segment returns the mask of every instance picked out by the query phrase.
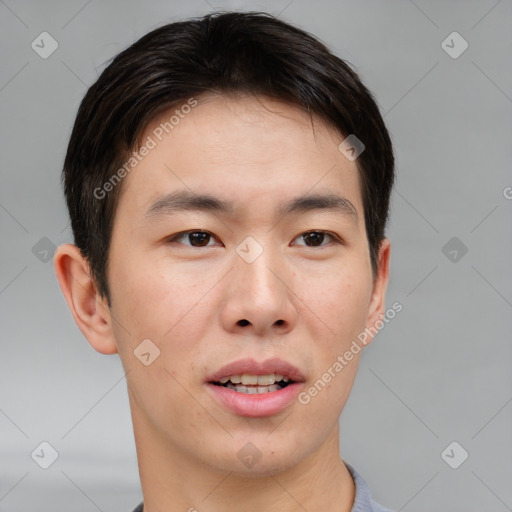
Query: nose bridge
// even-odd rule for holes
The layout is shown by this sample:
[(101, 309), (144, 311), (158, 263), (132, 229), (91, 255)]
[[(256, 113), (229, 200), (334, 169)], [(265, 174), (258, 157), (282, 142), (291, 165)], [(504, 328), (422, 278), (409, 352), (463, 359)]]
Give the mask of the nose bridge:
[(235, 265), (237, 274), (240, 276), (240, 283), (244, 289), (245, 294), (256, 304), (260, 303), (269, 307), (273, 306), (275, 307), (280, 298), (287, 291), (283, 288), (283, 284), (275, 275), (283, 266), (276, 251), (268, 243), (264, 245), (254, 239), (243, 242), (238, 248), (237, 252), (239, 257)]
[(286, 269), (278, 250), (263, 241), (263, 237), (258, 240), (248, 236), (236, 249), (232, 281), (232, 285), (229, 291), (224, 316), (225, 326), (231, 329), (251, 324), (256, 331), (263, 332), (273, 326), (278, 326), (282, 329), (291, 327), (297, 317), (291, 298), (290, 290), (286, 283)]

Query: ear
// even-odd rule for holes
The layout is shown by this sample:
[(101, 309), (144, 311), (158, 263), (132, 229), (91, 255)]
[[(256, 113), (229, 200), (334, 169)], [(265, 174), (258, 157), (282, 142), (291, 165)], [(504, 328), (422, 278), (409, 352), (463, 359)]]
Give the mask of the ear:
[(72, 244), (63, 244), (57, 248), (54, 258), (54, 269), (62, 291), (77, 325), (94, 349), (103, 354), (113, 354), (118, 352), (112, 328), (110, 312), (106, 298), (101, 298), (91, 277), (90, 266), (77, 247)]
[(366, 326), (368, 330), (365, 332), (370, 333), (366, 339), (365, 345), (369, 344), (378, 330), (375, 325), (377, 321), (381, 320), (385, 313), (385, 298), (389, 277), (389, 266), (391, 247), (390, 239), (384, 238), (381, 243), (379, 250), (379, 263), (377, 273), (374, 280), (373, 290), (368, 315)]

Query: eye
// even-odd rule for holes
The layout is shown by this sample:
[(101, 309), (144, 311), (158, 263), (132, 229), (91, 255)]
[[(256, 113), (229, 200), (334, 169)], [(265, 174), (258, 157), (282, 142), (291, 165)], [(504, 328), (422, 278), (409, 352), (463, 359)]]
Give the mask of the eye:
[(302, 234), (295, 238), (295, 240), (302, 239), (306, 244), (296, 244), (299, 245), (305, 245), (311, 247), (320, 247), (328, 244), (322, 244), (326, 238), (327, 237), (335, 241), (341, 242), (339, 238), (333, 234), (320, 230), (316, 230), (314, 231), (309, 231)]
[[(171, 236), (167, 240), (168, 243), (176, 243), (187, 246), (199, 248), (202, 247), (211, 247), (216, 245), (208, 243), (214, 239), (214, 235), (207, 231), (195, 230), (188, 230), (190, 231), (181, 232)], [(299, 243), (295, 245), (302, 245), (310, 247), (322, 247), (328, 245), (325, 241), (336, 241), (341, 244), (341, 240), (336, 235), (322, 230), (316, 230), (303, 233), (293, 240), (301, 240), (305, 243)], [(182, 241), (186, 239), (186, 243)]]
[(188, 245), (188, 244), (182, 242), (182, 240), (185, 239), (189, 242), (191, 247), (204, 247), (213, 246), (208, 242), (213, 238), (213, 234), (206, 231), (199, 231), (201, 230), (193, 231), (189, 231), (178, 233), (168, 238), (167, 241), (169, 243), (173, 242)]

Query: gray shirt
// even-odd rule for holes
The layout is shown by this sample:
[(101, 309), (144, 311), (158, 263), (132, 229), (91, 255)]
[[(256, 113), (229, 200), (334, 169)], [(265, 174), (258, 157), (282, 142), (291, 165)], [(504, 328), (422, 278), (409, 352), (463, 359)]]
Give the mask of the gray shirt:
[(384, 507), (373, 500), (370, 490), (368, 486), (360, 474), (351, 466), (348, 463), (344, 462), (347, 468), (353, 477), (355, 485), (355, 497), (351, 512), (393, 512), (389, 509)]
[[(392, 512), (392, 511), (375, 502), (372, 497), (369, 489), (364, 479), (356, 471), (352, 466), (345, 462), (345, 464), (352, 476), (355, 484), (355, 499), (352, 507), (351, 512)], [(142, 503), (132, 512), (143, 512), (143, 503)]]

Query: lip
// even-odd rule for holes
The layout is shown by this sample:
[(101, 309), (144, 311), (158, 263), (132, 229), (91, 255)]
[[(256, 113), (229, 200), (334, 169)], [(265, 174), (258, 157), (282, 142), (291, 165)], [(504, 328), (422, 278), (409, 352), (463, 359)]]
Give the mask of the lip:
[(234, 390), (210, 383), (206, 383), (206, 387), (214, 399), (223, 407), (240, 416), (251, 417), (265, 417), (275, 415), (285, 410), (290, 404), (296, 400), (300, 391), (304, 386), (304, 382), (296, 382), (276, 391), (259, 394), (245, 394)]
[(240, 375), (244, 374), (257, 375), (277, 374), (285, 376), (297, 383), (304, 382), (304, 377), (299, 369), (286, 361), (279, 358), (275, 358), (260, 362), (250, 358), (235, 361), (224, 366), (210, 376), (206, 378), (206, 383), (217, 382), (226, 377), (233, 375)]
[[(227, 364), (207, 378), (205, 384), (214, 399), (223, 407), (240, 416), (251, 417), (263, 417), (275, 415), (286, 409), (297, 397), (304, 384), (305, 380), (300, 370), (288, 362), (278, 358), (274, 358), (261, 362), (251, 359), (243, 359)], [(279, 374), (287, 377), (294, 382), (279, 390), (260, 394), (245, 394), (213, 383), (232, 375), (241, 375), (245, 373), (255, 375)]]

